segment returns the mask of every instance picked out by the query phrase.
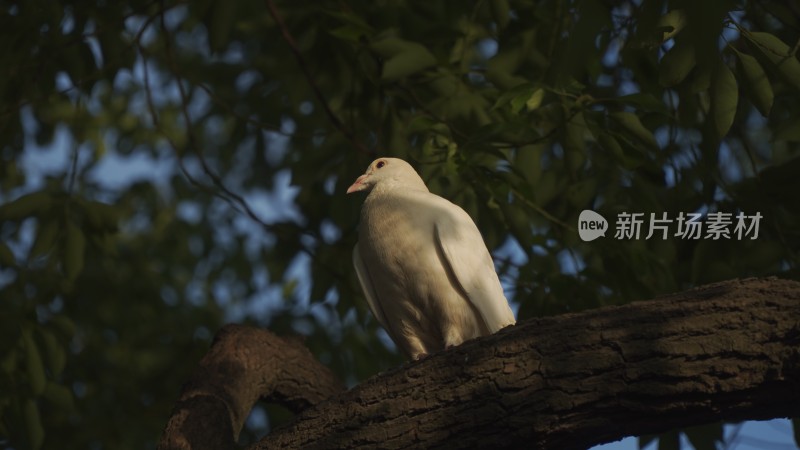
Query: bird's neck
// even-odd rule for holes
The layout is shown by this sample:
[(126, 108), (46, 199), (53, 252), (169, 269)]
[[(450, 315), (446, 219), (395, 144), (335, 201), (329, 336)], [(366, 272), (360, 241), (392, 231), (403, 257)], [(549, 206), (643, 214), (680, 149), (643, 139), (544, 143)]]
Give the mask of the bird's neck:
[(374, 197), (386, 195), (400, 194), (408, 192), (430, 192), (424, 182), (420, 178), (413, 180), (385, 180), (374, 187), (370, 193), (370, 197)]

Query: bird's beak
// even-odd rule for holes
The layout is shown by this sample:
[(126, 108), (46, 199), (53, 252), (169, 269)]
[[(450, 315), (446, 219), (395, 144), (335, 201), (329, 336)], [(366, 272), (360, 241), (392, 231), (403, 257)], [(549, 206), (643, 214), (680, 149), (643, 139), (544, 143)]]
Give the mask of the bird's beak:
[(364, 184), (364, 180), (368, 177), (368, 174), (365, 174), (358, 177), (352, 185), (347, 189), (346, 193), (349, 194), (354, 192), (361, 191), (367, 188), (367, 184)]

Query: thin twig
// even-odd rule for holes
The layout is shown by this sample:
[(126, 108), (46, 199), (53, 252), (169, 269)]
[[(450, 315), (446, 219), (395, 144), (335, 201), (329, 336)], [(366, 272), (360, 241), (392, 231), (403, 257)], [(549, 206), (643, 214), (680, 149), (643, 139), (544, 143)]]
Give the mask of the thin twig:
[(74, 189), (76, 181), (78, 169), (78, 164), (80, 149), (80, 145), (76, 142), (73, 148), (71, 165), (69, 179), (67, 188), (67, 192), (70, 196), (74, 194)]
[[(37, 98), (26, 98), (18, 99), (14, 105), (0, 111), (0, 123), (7, 122), (11, 115), (18, 112), (23, 107), (29, 105), (35, 106), (49, 101), (54, 96), (59, 97), (74, 91), (79, 91), (85, 85), (98, 80), (115, 67), (112, 63), (122, 59), (123, 52), (117, 52), (118, 58), (114, 60), (108, 60), (109, 54), (103, 54), (105, 65), (78, 80), (72, 79), (72, 86), (52, 93), (47, 93)], [(99, 40), (107, 29), (119, 30), (119, 28), (104, 27), (98, 27), (92, 34), (81, 34), (64, 41), (63, 45), (53, 49), (53, 53), (60, 52), (84, 39), (93, 37)], [(31, 78), (27, 80), (28, 84), (35, 84), (43, 72), (40, 64), (31, 64), (31, 67), (15, 66), (5, 69), (10, 74), (18, 73), (34, 74)], [(122, 22), (143, 11), (159, 0), (154, 0), (138, 9), (133, 10), (121, 18)], [(138, 43), (138, 36), (130, 45), (125, 47), (124, 50), (134, 50)]]
[(177, 143), (165, 132), (161, 126), (160, 120), (154, 104), (150, 82), (148, 60), (141, 46), (137, 45), (140, 54), (142, 59), (144, 78), (144, 86), (146, 103), (154, 128), (165, 138), (176, 154), (176, 160), (182, 173), (192, 185), (225, 201), (231, 203), (229, 198), (219, 193), (219, 191), (212, 189), (196, 180), (186, 168), (183, 160), (180, 155), (181, 151), (178, 147)]
[(324, 110), (329, 119), (336, 129), (340, 131), (351, 143), (356, 149), (365, 154), (374, 156), (375, 152), (367, 149), (345, 125), (341, 121), (332, 110), (329, 105), (319, 87), (316, 83), (293, 37), (289, 31), (274, 3), (273, 0), (265, 0), (266, 6), (281, 32), (283, 38), (288, 45), (307, 81)]
[[(220, 176), (213, 172), (206, 161), (191, 129), (191, 120), (188, 110), (189, 99), (182, 82), (180, 72), (174, 57), (171, 46), (169, 33), (166, 27), (162, 10), (161, 21), (165, 43), (165, 56), (171, 71), (176, 79), (181, 100), (181, 112), (185, 122), (187, 136), (189, 145), (199, 160), (204, 172), (212, 181), (215, 189), (205, 185), (193, 177), (184, 164), (180, 149), (176, 142), (161, 128), (160, 123), (152, 97), (147, 63), (142, 46), (137, 46), (143, 59), (146, 100), (154, 125), (161, 133), (176, 153), (176, 159), (182, 173), (191, 184), (225, 201), (234, 208), (237, 212), (242, 213), (271, 233), (281, 236), (286, 234), (279, 227), (269, 224), (259, 217), (242, 196), (232, 191), (225, 186)], [(318, 266), (335, 277), (341, 278), (342, 274), (339, 270), (321, 261), (309, 244), (304, 243), (302, 239), (298, 239), (300, 250), (310, 256)], [(307, 230), (300, 230), (300, 234), (310, 236), (317, 242), (322, 242), (322, 237)]]
[(284, 136), (289, 137), (307, 136), (308, 137), (323, 136), (327, 133), (323, 132), (303, 133), (296, 130), (290, 133), (283, 131), (280, 125), (270, 124), (265, 123), (239, 113), (216, 93), (209, 87), (202, 83), (196, 82), (191, 84), (202, 90), (220, 107), (232, 116), (237, 118), (244, 122), (261, 130), (264, 130)]
[(510, 189), (513, 194), (525, 204), (530, 208), (540, 214), (548, 220), (561, 226), (565, 229), (569, 231), (574, 231), (574, 228), (557, 218), (548, 212), (542, 207), (534, 203), (522, 194), (517, 188), (511, 187)]
[(467, 134), (457, 129), (454, 125), (444, 118), (438, 115), (432, 111), (426, 106), (424, 104), (414, 91), (406, 87), (396, 83), (396, 87), (402, 92), (409, 96), (417, 108), (435, 120), (446, 125), (451, 132), (455, 135), (464, 138), (468, 138)]
[[(188, 109), (189, 98), (183, 85), (183, 81), (173, 53), (169, 33), (166, 26), (163, 11), (160, 18), (162, 30), (165, 36), (164, 42), (165, 50), (165, 55), (172, 71), (176, 77), (176, 82), (181, 100), (181, 113), (184, 119), (189, 146), (193, 150), (201, 165), (205, 174), (209, 177), (222, 194), (232, 200), (237, 204), (239, 209), (252, 219), (263, 226), (270, 227), (255, 212), (243, 197), (227, 188), (222, 179), (209, 165), (198, 145), (196, 137), (191, 128), (192, 121)], [(182, 166), (182, 170), (192, 182), (192, 178), (188, 176), (188, 171)], [(174, 147), (176, 151), (179, 151), (177, 147)]]

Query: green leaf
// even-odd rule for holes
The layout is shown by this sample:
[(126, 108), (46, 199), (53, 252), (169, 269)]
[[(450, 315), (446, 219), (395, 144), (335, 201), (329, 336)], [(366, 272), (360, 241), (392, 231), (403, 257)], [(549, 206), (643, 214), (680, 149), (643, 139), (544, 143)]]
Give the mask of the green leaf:
[(669, 432), (659, 436), (658, 441), (658, 450), (680, 450), (680, 436), (678, 432)]
[(237, 8), (238, 2), (232, 2), (221, 0), (215, 0), (212, 4), (209, 16), (207, 16), (206, 25), (208, 29), (209, 45), (212, 52), (219, 52), (225, 50), (230, 40), (231, 31), (233, 30), (237, 14)]
[[(777, 268), (781, 260), (784, 256), (784, 251), (785, 249), (781, 243), (774, 241), (766, 241), (766, 240), (751, 248), (748, 252), (747, 264), (755, 270), (758, 270), (773, 267)], [(736, 234), (732, 232), (732, 237), (736, 236)]]
[(571, 28), (570, 32), (564, 35), (564, 39), (551, 59), (550, 76), (555, 86), (564, 87), (568, 86), (576, 80), (584, 79), (586, 71), (592, 73), (599, 70), (599, 56), (595, 51), (595, 40), (598, 35), (602, 34), (602, 30), (612, 25), (610, 21), (611, 14), (610, 10), (611, 6), (605, 2), (598, 0), (585, 0), (580, 2), (580, 12), (577, 16), (577, 21)]
[(675, 86), (685, 79), (696, 63), (694, 46), (692, 42), (683, 40), (676, 43), (662, 58), (659, 68), (659, 82), (662, 86), (669, 87)]
[(595, 133), (595, 136), (601, 148), (609, 152), (620, 159), (622, 158), (622, 148), (618, 141), (612, 136), (608, 133), (603, 130)]
[(711, 91), (711, 114), (713, 118), (717, 136), (721, 139), (727, 134), (734, 120), (736, 112), (738, 100), (738, 88), (735, 77), (730, 69), (724, 63), (720, 63), (712, 80)]
[(418, 73), (436, 64), (435, 58), (425, 48), (420, 45), (398, 55), (390, 59), (384, 64), (381, 79), (388, 81), (395, 81)]
[(328, 33), (340, 39), (354, 43), (358, 43), (364, 38), (368, 38), (374, 34), (374, 29), (366, 22), (356, 14), (350, 12), (338, 11), (336, 12), (326, 11), (325, 14), (336, 19), (342, 23), (341, 27), (336, 28)]
[(492, 17), (495, 22), (500, 30), (505, 29), (509, 21), (510, 17), (510, 6), (507, 0), (493, 0), (489, 2), (491, 9)]
[(17, 370), (18, 349), (17, 347), (13, 347), (7, 350), (5, 354), (0, 358), (0, 370), (7, 374), (11, 374)]
[(695, 248), (694, 252), (695, 258), (692, 262), (692, 283), (707, 283), (736, 277), (736, 273), (731, 266), (731, 260), (727, 255), (727, 249), (723, 241), (717, 241), (705, 239), (699, 241)]
[(783, 207), (791, 208), (796, 211), (800, 210), (800, 199), (797, 195), (793, 195), (798, 189), (798, 184), (799, 180), (797, 174), (800, 173), (800, 157), (795, 157), (787, 161), (764, 168), (760, 175), (761, 187), (771, 200), (779, 200)]
[(800, 27), (800, 17), (798, 17), (792, 3), (788, 2), (767, 2), (763, 4), (765, 10), (783, 24), (795, 29)]
[(704, 93), (710, 88), (712, 76), (713, 68), (712, 64), (704, 64), (696, 67), (687, 83), (689, 91), (693, 94)]
[(570, 118), (565, 125), (564, 130), (564, 134), (562, 141), (565, 152), (565, 158), (569, 165), (570, 170), (575, 173), (583, 166), (586, 156), (586, 143), (585, 134), (587, 130), (587, 126), (583, 114), (579, 112)]
[(598, 191), (598, 182), (596, 178), (589, 178), (577, 182), (569, 186), (566, 190), (565, 195), (567, 200), (574, 206), (580, 209), (590, 207), (590, 202), (596, 195)]
[(657, 435), (642, 435), (644, 436), (639, 436), (637, 440), (639, 449), (643, 449), (644, 448), (657, 439)]
[(72, 392), (65, 386), (49, 381), (46, 386), (44, 391), (42, 397), (61, 409), (70, 410), (74, 408), (74, 400)]
[[(516, 94), (510, 98), (511, 113), (518, 114), (523, 108), (527, 108), (528, 111), (532, 111), (538, 108), (541, 104), (544, 94), (544, 89), (526, 85), (524, 89), (514, 89), (508, 92)], [(498, 102), (502, 101), (502, 96), (501, 98)]]
[(5, 243), (0, 242), (0, 266), (5, 267), (11, 267), (16, 265), (16, 259), (13, 253)]
[(381, 78), (386, 81), (395, 81), (418, 73), (436, 64), (436, 59), (425, 46), (415, 42), (406, 41), (398, 38), (389, 38), (373, 43), (370, 47), (379, 55), (385, 58)]
[(535, 85), (530, 83), (526, 83), (504, 91), (502, 93), (497, 99), (491, 109), (497, 109), (508, 104), (511, 106), (512, 110), (517, 109), (513, 112), (518, 112), (537, 89)]
[(515, 74), (521, 63), (526, 57), (526, 49), (518, 46), (507, 48), (501, 48), (499, 52), (488, 61), (486, 71), (486, 78), (493, 84), (502, 89), (511, 89), (528, 82), (529, 80), (519, 75)]
[(687, 25), (687, 19), (685, 11), (681, 9), (676, 9), (670, 11), (660, 18), (657, 24), (657, 27), (664, 30), (661, 37), (662, 42), (667, 40), (673, 37), (681, 31)]
[(740, 52), (736, 52), (739, 62), (738, 66), (742, 77), (744, 79), (743, 88), (752, 102), (763, 116), (767, 117), (771, 109), (773, 102), (773, 90), (764, 70), (757, 60), (753, 56)]
[(793, 427), (793, 433), (794, 441), (796, 446), (800, 447), (800, 418), (792, 418), (791, 420)]
[[(18, 162), (11, 160), (5, 160), (0, 166), (0, 190), (7, 192), (25, 183), (25, 174), (20, 170)], [(0, 85), (2, 85), (2, 81), (0, 81)]]
[(783, 141), (800, 142), (800, 118), (794, 118), (786, 121), (786, 123), (780, 126), (777, 130), (774, 135), (774, 140), (779, 141)]
[(723, 441), (723, 427), (722, 423), (715, 423), (696, 427), (692, 427), (684, 430), (684, 433), (695, 450), (716, 450), (717, 448), (716, 444)]
[(328, 10), (324, 11), (324, 14), (335, 19), (343, 24), (341, 28), (347, 28), (351, 31), (344, 32), (344, 36), (338, 36), (349, 40), (354, 37), (358, 40), (362, 36), (372, 36), (375, 32), (374, 28), (354, 11), (343, 9), (342, 10), (330, 11)]
[(783, 80), (796, 89), (800, 90), (800, 62), (795, 55), (791, 53), (790, 47), (774, 35), (764, 32), (744, 32), (743, 34), (752, 44), (761, 56), (773, 64), (777, 72), (783, 79)]
[(64, 315), (57, 315), (52, 317), (46, 324), (61, 333), (63, 338), (67, 340), (71, 339), (74, 335), (76, 331), (76, 326), (72, 319)]
[(528, 111), (532, 111), (538, 108), (541, 104), (544, 97), (544, 90), (540, 88), (534, 91), (526, 101), (525, 105)]
[(640, 154), (630, 151), (626, 151), (626, 148), (632, 148), (632, 146), (628, 145), (624, 148), (616, 138), (611, 134), (604, 130), (595, 132), (595, 136), (601, 148), (610, 153), (627, 169), (632, 170), (642, 165), (643, 159)]
[(0, 206), (0, 221), (6, 220), (17, 221), (42, 212), (49, 208), (52, 203), (52, 197), (50, 193), (41, 191), (24, 195), (15, 200)]
[(653, 135), (641, 122), (638, 116), (634, 113), (623, 111), (610, 113), (611, 118), (640, 142), (642, 143), (651, 149), (658, 149), (658, 145)]
[(45, 363), (53, 376), (57, 377), (62, 373), (65, 366), (66, 365), (67, 355), (65, 346), (59, 342), (58, 338), (49, 330), (45, 328), (38, 328), (37, 331), (46, 358)]
[(528, 182), (532, 182), (536, 180), (541, 172), (541, 156), (540, 149), (534, 146), (527, 146), (520, 148), (516, 155), (516, 158), (514, 162), (514, 169), (520, 173)]
[(295, 292), (298, 285), (298, 281), (296, 278), (292, 278), (283, 284), (282, 291), (282, 297), (285, 299), (291, 299)]
[(84, 204), (84, 214), (89, 226), (95, 229), (105, 231), (116, 231), (121, 217), (120, 211), (116, 206), (96, 201), (91, 201)]
[(40, 219), (40, 225), (33, 244), (31, 248), (29, 259), (34, 259), (50, 251), (54, 246), (60, 227), (60, 223), (54, 219), (48, 220)]
[(67, 226), (66, 243), (64, 253), (64, 273), (67, 280), (74, 281), (83, 269), (84, 263), (85, 249), (86, 239), (84, 234), (77, 225), (68, 220)]
[(329, 31), (329, 34), (342, 40), (350, 42), (355, 43), (359, 42), (362, 38), (366, 36), (362, 29), (348, 25), (344, 25)]
[(502, 212), (504, 221), (513, 235), (527, 253), (533, 246), (531, 227), (531, 222), (530, 218), (524, 209), (511, 205), (504, 201), (498, 204)]
[(31, 329), (23, 329), (22, 336), (25, 354), (25, 365), (29, 383), (32, 391), (35, 396), (39, 396), (44, 390), (46, 382), (46, 376), (44, 367), (39, 350), (34, 340)]
[(23, 418), (23, 422), (26, 432), (30, 449), (37, 450), (43, 445), (45, 431), (42, 424), (38, 406), (33, 399), (28, 399), (24, 401), (22, 409)]
[(654, 95), (647, 93), (636, 93), (615, 98), (614, 101), (615, 101), (634, 106), (638, 110), (655, 112), (665, 114), (669, 113), (665, 105), (664, 102), (658, 99)]
[(419, 133), (431, 130), (437, 125), (441, 125), (441, 123), (437, 121), (426, 115), (418, 115), (411, 119), (410, 123), (406, 126), (406, 132), (409, 134)]

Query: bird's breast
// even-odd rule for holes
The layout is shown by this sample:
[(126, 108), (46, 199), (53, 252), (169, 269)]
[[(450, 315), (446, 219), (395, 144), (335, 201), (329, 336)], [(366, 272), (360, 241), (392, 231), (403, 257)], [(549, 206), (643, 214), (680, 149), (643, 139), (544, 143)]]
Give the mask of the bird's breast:
[(386, 267), (395, 267), (399, 270), (406, 271), (426, 265), (425, 255), (431, 250), (433, 243), (433, 223), (427, 223), (420, 217), (416, 217), (412, 214), (387, 208), (380, 208), (380, 210), (370, 214), (362, 216), (362, 221), (359, 233), (359, 240), (372, 255), (372, 261)]

